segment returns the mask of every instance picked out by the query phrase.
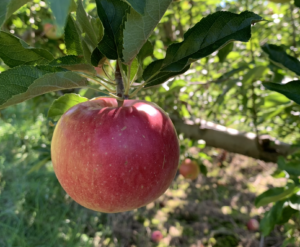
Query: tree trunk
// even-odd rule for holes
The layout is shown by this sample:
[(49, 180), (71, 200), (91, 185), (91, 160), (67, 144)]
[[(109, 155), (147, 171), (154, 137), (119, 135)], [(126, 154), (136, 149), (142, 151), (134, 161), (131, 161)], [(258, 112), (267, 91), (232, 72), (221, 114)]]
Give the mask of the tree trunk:
[(221, 148), (230, 152), (237, 153), (251, 157), (257, 159), (263, 160), (269, 162), (276, 162), (279, 155), (280, 156), (286, 156), (296, 150), (290, 146), (292, 145), (281, 142), (267, 135), (260, 136), (258, 139), (254, 133), (246, 133), (240, 132), (234, 129), (227, 128), (227, 127), (203, 120), (197, 123), (187, 120), (186, 121), (172, 118), (173, 123), (179, 135), (181, 132), (184, 136), (193, 140), (204, 140), (207, 146)]

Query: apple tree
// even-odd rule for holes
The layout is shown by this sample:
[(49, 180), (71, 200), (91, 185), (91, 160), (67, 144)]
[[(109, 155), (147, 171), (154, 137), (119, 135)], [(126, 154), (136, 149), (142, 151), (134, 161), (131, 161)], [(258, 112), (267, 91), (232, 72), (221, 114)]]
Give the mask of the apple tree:
[[(261, 8), (262, 1), (243, 1), (220, 3), (216, 8), (207, 1), (190, 1), (152, 0), (138, 1), (128, 0), (62, 1), (50, 0), (46, 2), (7, 0), (0, 3), (0, 23), (4, 31), (0, 31), (0, 57), (4, 63), (0, 78), (0, 110), (46, 93), (58, 92), (61, 96), (50, 105), (48, 115), (54, 125), (71, 107), (82, 105), (99, 96), (114, 100), (113, 107), (125, 107), (127, 101), (140, 99), (155, 102), (169, 114), (180, 137), (197, 141), (202, 139), (210, 146), (220, 147), (230, 151), (269, 161), (278, 162), (278, 170), (274, 176), (290, 178), (286, 186), (281, 188), (273, 188), (256, 198), (256, 207), (274, 203), (274, 207), (267, 213), (261, 224), (263, 234), (268, 235), (276, 224), (284, 223), (299, 210), (299, 170), (297, 153), (290, 155), (298, 148), (284, 142), (295, 142), (298, 137), (295, 133), (299, 127), (299, 86), (300, 64), (298, 59), (299, 35), (299, 1), (273, 1), (266, 4), (266, 8)], [(31, 15), (36, 11), (44, 11), (49, 21), (34, 19)], [(20, 11), (27, 26), (22, 26), (22, 18), (13, 18), (14, 11)], [(269, 131), (277, 138), (261, 135)], [(248, 133), (239, 132), (234, 129), (240, 129)], [(279, 28), (281, 33), (273, 34)], [(135, 154), (133, 149), (129, 155)], [(52, 28), (49, 36), (50, 23)], [(16, 27), (20, 32), (15, 33)]]

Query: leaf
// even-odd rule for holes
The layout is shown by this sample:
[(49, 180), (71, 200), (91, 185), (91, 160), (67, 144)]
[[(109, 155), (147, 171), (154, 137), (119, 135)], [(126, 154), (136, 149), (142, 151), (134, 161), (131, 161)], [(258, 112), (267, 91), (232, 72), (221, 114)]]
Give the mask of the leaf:
[(296, 177), (300, 176), (300, 162), (298, 161), (286, 161), (283, 157), (279, 157), (278, 160), (278, 167), (282, 170), (286, 171), (290, 176), (296, 176)]
[(138, 54), (137, 57), (140, 63), (142, 64), (143, 60), (147, 57), (152, 55), (154, 50), (154, 48), (152, 44), (148, 39), (141, 49)]
[(276, 224), (276, 223), (281, 217), (283, 210), (285, 201), (283, 200), (278, 202), (271, 208), (271, 210), (267, 212), (266, 212), (263, 219), (261, 220), (260, 225), (260, 229), (261, 233), (265, 236), (269, 235), (270, 233), (274, 228)]
[(226, 45), (226, 46), (219, 50), (217, 55), (219, 59), (219, 62), (223, 63), (226, 59), (226, 58), (233, 49), (234, 45), (234, 43), (232, 42)]
[(294, 101), (298, 104), (300, 104), (300, 80), (296, 81), (292, 81), (285, 84), (267, 83), (263, 83), (263, 86), (270, 90), (275, 91), (284, 95), (288, 98)]
[(292, 71), (298, 75), (300, 75), (300, 61), (296, 58), (289, 55), (285, 52), (284, 48), (271, 44), (264, 44), (266, 45), (262, 46), (262, 50), (266, 53), (271, 61), (272, 62), (276, 65), (282, 68), (288, 69), (288, 70)]
[(64, 38), (67, 52), (68, 55), (83, 55), (83, 49), (81, 43), (81, 38), (78, 33), (75, 21), (70, 14), (68, 17), (68, 18), (65, 30), (65, 34)]
[(0, 100), (0, 109), (4, 103), (15, 95), (21, 94), (26, 92), (28, 88), (35, 80), (44, 76), (46, 74), (65, 70), (60, 68), (55, 68), (48, 66), (39, 66), (35, 67), (25, 65), (27, 66), (21, 66), (10, 69), (5, 71), (0, 74), (0, 85), (1, 89)]
[[(164, 14), (169, 6), (173, 0), (145, 0), (146, 4), (145, 7), (145, 11), (144, 16), (140, 14), (133, 9), (132, 8), (127, 16), (127, 20), (125, 24), (123, 43), (122, 57), (125, 64), (129, 64), (136, 56), (144, 45)], [(140, 0), (134, 0), (137, 1), (143, 2)]]
[(256, 66), (258, 67), (254, 67), (254, 68), (249, 70), (244, 76), (242, 82), (244, 84), (251, 83), (255, 81), (256, 80), (261, 79), (262, 76), (267, 69), (267, 67), (265, 66)]
[(48, 162), (51, 160), (51, 156), (49, 154), (49, 156), (41, 160), (32, 166), (31, 168), (27, 173), (27, 174), (31, 174), (31, 173), (36, 171), (38, 170)]
[(155, 74), (155, 71), (159, 70), (163, 62), (163, 60), (158, 60), (156, 61), (151, 63), (145, 70), (143, 74), (143, 78), (146, 82), (148, 79), (148, 82), (145, 87), (145, 88), (155, 86), (161, 84), (171, 78), (177, 75), (185, 73), (189, 68), (191, 66), (188, 66), (181, 71), (177, 72), (160, 72), (159, 74)]
[(276, 202), (284, 199), (296, 192), (294, 191), (300, 190), (293, 184), (288, 184), (288, 187), (286, 188), (282, 187), (272, 188), (263, 193), (257, 197), (255, 201), (255, 205), (257, 208), (263, 206), (267, 205), (272, 202)]
[(15, 67), (21, 65), (27, 65), (46, 64), (53, 60), (54, 58), (52, 54), (46, 50), (38, 49), (31, 47), (22, 40), (9, 33), (4, 32), (0, 30), (0, 57), (4, 62), (6, 64), (10, 67)]
[[(147, 67), (151, 67), (152, 74), (150, 78), (148, 74), (149, 70), (145, 69), (143, 76), (144, 80), (148, 79), (148, 83), (152, 84), (152, 78), (156, 79), (156, 77), (162, 78), (160, 77), (164, 76), (159, 74), (169, 72), (179, 74), (186, 69), (192, 62), (209, 55), (215, 51), (221, 48), (230, 42), (235, 41), (248, 41), (251, 36), (251, 24), (262, 20), (261, 17), (251, 12), (245, 11), (238, 15), (228, 12), (217, 12), (204, 18), (192, 28), (184, 35), (184, 42), (173, 44), (167, 50), (166, 58), (160, 63), (160, 67), (155, 64), (155, 71), (152, 64)], [(163, 83), (162, 79), (156, 82)]]
[(70, 8), (72, 4), (72, 0), (47, 0), (54, 16), (55, 18), (55, 23), (57, 27), (56, 33), (57, 35), (57, 37), (59, 37), (63, 35), (64, 28), (66, 24), (68, 15), (70, 11)]
[(144, 15), (145, 11), (146, 3), (147, 0), (123, 0), (125, 1), (137, 12), (141, 15)]
[(64, 56), (66, 57), (61, 57), (52, 61), (49, 65), (53, 66), (58, 67), (64, 68), (71, 71), (76, 71), (88, 73), (92, 75), (96, 75), (96, 71), (94, 67), (89, 64), (86, 64), (84, 59), (76, 56)]
[(0, 27), (3, 25), (5, 20), (7, 19), (17, 10), (30, 1), (31, 0), (1, 0), (0, 3)]
[(295, 194), (290, 198), (289, 202), (289, 206), (295, 210), (300, 211), (300, 195), (296, 194)]
[(119, 56), (118, 53), (121, 53), (122, 47), (122, 34), (123, 30), (124, 22), (126, 18), (126, 13), (129, 11), (130, 7), (128, 4), (119, 0), (96, 0), (98, 16), (102, 22), (105, 32), (103, 38), (98, 45), (98, 48), (102, 54), (103, 54), (108, 58), (114, 60), (118, 59)]
[(294, 0), (294, 2), (295, 6), (300, 8), (300, 0)]
[(90, 49), (91, 52), (97, 47), (98, 43), (102, 40), (104, 31), (103, 26), (101, 22), (98, 18), (93, 18), (86, 13), (83, 6), (82, 1), (83, 0), (79, 0), (81, 1), (78, 1), (78, 7), (76, 13), (76, 20), (79, 26), (81, 33), (80, 33), (82, 38)]
[(48, 74), (44, 76), (32, 81), (22, 88), (23, 93), (14, 93), (5, 103), (0, 106), (0, 109), (4, 108), (8, 106), (16, 104), (37, 96), (50, 92), (68, 89), (77, 88), (88, 86), (88, 81), (84, 78), (81, 77), (75, 73), (67, 71), (68, 72), (59, 72)]
[[(138, 59), (136, 57), (132, 62), (130, 67), (131, 71), (130, 72), (130, 81), (132, 81), (136, 75), (138, 71), (139, 65)], [(129, 70), (129, 65), (128, 68)]]
[(77, 94), (66, 94), (62, 96), (54, 101), (50, 107), (48, 113), (48, 117), (53, 119), (56, 121), (69, 109), (74, 106), (80, 103), (88, 101), (88, 98), (83, 97)]

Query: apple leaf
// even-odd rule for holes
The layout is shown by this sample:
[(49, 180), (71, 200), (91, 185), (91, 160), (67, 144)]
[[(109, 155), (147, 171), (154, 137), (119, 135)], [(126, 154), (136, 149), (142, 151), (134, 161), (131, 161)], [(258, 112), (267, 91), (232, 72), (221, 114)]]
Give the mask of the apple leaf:
[(242, 83), (244, 84), (248, 83), (252, 83), (252, 82), (261, 78), (264, 73), (268, 68), (269, 67), (263, 66), (256, 66), (258, 67), (254, 67), (254, 68), (249, 70), (243, 77)]
[[(158, 65), (157, 61), (153, 62), (155, 65), (150, 64), (151, 69), (145, 69), (143, 77), (147, 84), (155, 85), (160, 84), (164, 82), (163, 78), (165, 73), (172, 73), (176, 75), (186, 71), (192, 62), (207, 56), (223, 47), (233, 41), (240, 41), (247, 42), (251, 37), (251, 25), (257, 22), (262, 21), (261, 17), (249, 11), (245, 11), (240, 14), (236, 14), (228, 12), (217, 12), (204, 18), (186, 33), (184, 34), (184, 42), (172, 44), (167, 51), (166, 58), (159, 63), (160, 67)], [(167, 79), (170, 77), (164, 77)]]
[(57, 27), (57, 36), (59, 37), (63, 35), (64, 28), (66, 24), (68, 15), (70, 11), (70, 7), (72, 6), (72, 0), (47, 0), (48, 4), (49, 2), (49, 7), (50, 7), (55, 18), (55, 23)]
[(299, 177), (300, 175), (300, 166), (299, 161), (296, 160), (292, 161), (286, 161), (283, 157), (279, 157), (278, 160), (278, 167), (282, 170), (287, 172), (290, 176), (294, 176)]
[(99, 43), (102, 40), (104, 32), (103, 26), (99, 18), (94, 18), (90, 16), (85, 12), (83, 4), (81, 0), (79, 2), (78, 0), (78, 5), (76, 13), (76, 21), (78, 24), (80, 32), (80, 34), (83, 40), (87, 45), (92, 53)]
[(0, 73), (0, 87), (2, 88), (0, 96), (0, 106), (15, 95), (21, 94), (26, 92), (28, 87), (37, 79), (42, 77), (48, 73), (52, 73), (65, 70), (64, 69), (51, 67), (47, 66), (39, 66), (35, 67), (26, 65), (25, 66), (21, 66), (10, 69)]
[(64, 38), (67, 52), (68, 55), (83, 55), (83, 49), (81, 43), (81, 38), (78, 31), (77, 30), (76, 23), (72, 16), (71, 17), (71, 13), (68, 17), (68, 18), (65, 30), (65, 34)]
[(31, 0), (1, 0), (0, 3), (0, 28), (4, 23), (4, 21), (8, 18), (17, 10), (24, 5), (30, 1)]
[(283, 47), (278, 46), (271, 44), (264, 44), (266, 45), (262, 46), (262, 50), (266, 53), (271, 61), (272, 62), (279, 67), (287, 69), (295, 73), (300, 76), (300, 61), (296, 58), (291, 56), (286, 53)]
[(141, 15), (144, 15), (145, 11), (146, 3), (147, 0), (123, 0), (126, 2), (137, 12)]
[(300, 211), (300, 195), (295, 194), (290, 198), (289, 203), (290, 207), (294, 209), (295, 210)]
[(257, 208), (263, 206), (267, 205), (270, 203), (279, 201), (284, 199), (290, 196), (300, 189), (294, 185), (296, 184), (291, 183), (289, 184), (288, 184), (287, 188), (279, 187), (270, 189), (258, 196), (255, 201), (255, 205)]
[(298, 81), (292, 81), (285, 84), (267, 83), (263, 83), (263, 86), (270, 90), (278, 92), (284, 95), (288, 98), (294, 101), (298, 104), (300, 104), (300, 80), (296, 80)]
[(283, 200), (278, 202), (271, 208), (271, 210), (265, 213), (264, 217), (260, 223), (260, 230), (264, 236), (268, 236), (275, 226), (278, 220), (280, 219), (283, 212), (284, 206), (285, 201)]
[(0, 57), (4, 62), (4, 63), (10, 67), (15, 67), (21, 65), (29, 65), (46, 64), (53, 60), (54, 58), (52, 54), (46, 50), (42, 49), (38, 49), (31, 47), (26, 43), (22, 40), (9, 33), (0, 30)]
[(54, 101), (50, 107), (48, 113), (48, 117), (53, 119), (54, 121), (58, 121), (58, 120), (67, 110), (76, 105), (80, 103), (88, 101), (88, 98), (80, 96), (81, 95), (75, 94), (66, 94), (62, 96)]
[(226, 46), (219, 50), (217, 55), (219, 59), (219, 62), (223, 63), (226, 59), (226, 58), (233, 49), (234, 45), (234, 43), (232, 42), (226, 45)]
[(61, 57), (59, 58), (54, 60), (49, 63), (51, 66), (64, 68), (71, 71), (76, 71), (83, 72), (87, 73), (91, 75), (96, 75), (96, 71), (94, 67), (89, 64), (86, 64), (84, 59), (82, 57), (72, 56), (73, 55), (69, 56)]
[(152, 44), (148, 39), (141, 49), (138, 54), (137, 57), (140, 63), (142, 63), (145, 58), (149, 56), (153, 55), (154, 48)]
[(172, 1), (173, 0), (145, 0), (146, 4), (145, 7), (145, 11), (144, 15), (141, 15), (132, 8), (127, 16), (127, 20), (125, 23), (123, 42), (122, 58), (125, 64), (129, 64), (136, 56), (147, 40), (163, 16)]
[(300, 8), (300, 0), (294, 0), (294, 2), (295, 6)]
[(98, 48), (100, 52), (110, 59), (115, 60), (119, 58), (119, 54), (121, 50), (122, 46), (122, 33), (124, 24), (126, 17), (126, 13), (129, 11), (130, 7), (128, 4), (119, 0), (96, 0), (97, 8), (98, 15), (101, 21), (105, 30), (103, 38), (98, 45)]
[[(23, 78), (18, 84), (24, 83), (22, 86), (17, 85), (19, 89), (12, 93), (11, 91), (6, 90), (6, 94), (9, 94), (10, 98), (4, 103), (1, 97), (1, 101), (0, 109), (4, 108), (8, 106), (16, 104), (40, 95), (50, 92), (68, 89), (85, 87), (88, 86), (88, 81), (77, 74), (73, 72), (68, 71), (52, 73), (42, 76), (39, 68), (34, 67), (24, 66), (23, 70), (27, 70), (27, 75), (19, 76), (13, 75), (11, 80), (16, 81), (16, 77), (20, 79)], [(39, 75), (35, 81), (31, 75), (35, 74), (34, 73)], [(13, 82), (15, 83), (9, 88), (12, 88), (12, 86), (16, 86), (17, 82)], [(2, 84), (2, 78), (0, 77), (0, 85)], [(27, 79), (27, 83), (25, 84), (23, 79)], [(0, 76), (4, 73), (6, 72), (0, 73)], [(25, 77), (29, 77), (30, 76), (30, 80)], [(7, 89), (9, 87), (5, 85)], [(20, 66), (16, 68), (21, 68)], [(15, 93), (17, 91), (20, 93)], [(31, 70), (29, 73), (28, 71)]]

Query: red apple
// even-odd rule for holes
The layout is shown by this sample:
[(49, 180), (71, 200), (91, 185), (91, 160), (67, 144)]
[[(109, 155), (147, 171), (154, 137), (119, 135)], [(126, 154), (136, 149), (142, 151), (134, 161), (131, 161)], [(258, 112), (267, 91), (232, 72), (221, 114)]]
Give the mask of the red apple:
[(257, 231), (259, 228), (259, 222), (255, 219), (250, 219), (247, 224), (248, 225), (246, 225), (249, 231)]
[(43, 29), (44, 27), (44, 32), (47, 38), (54, 40), (61, 38), (60, 36), (57, 36), (57, 27), (54, 25), (50, 23), (46, 23), (45, 25), (44, 23)]
[(160, 241), (163, 237), (162, 233), (158, 230), (157, 230), (153, 232), (152, 231), (151, 238), (152, 241), (157, 243), (160, 242)]
[(188, 158), (182, 162), (180, 167), (179, 169), (180, 173), (184, 178), (191, 179), (193, 180), (197, 178), (200, 172), (198, 164), (194, 161)]
[(53, 135), (51, 153), (54, 170), (59, 181), (70, 197), (83, 206), (96, 211), (113, 213), (127, 211), (144, 206), (156, 199), (166, 191), (175, 176), (179, 161), (179, 145), (175, 129), (170, 119), (163, 110), (153, 103), (137, 100), (125, 100), (122, 107), (117, 107), (117, 100), (110, 98), (100, 98), (78, 104), (67, 111), (58, 122)]

